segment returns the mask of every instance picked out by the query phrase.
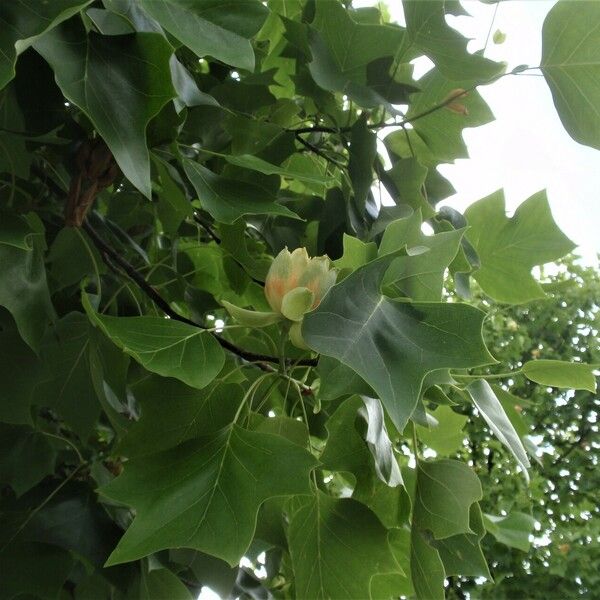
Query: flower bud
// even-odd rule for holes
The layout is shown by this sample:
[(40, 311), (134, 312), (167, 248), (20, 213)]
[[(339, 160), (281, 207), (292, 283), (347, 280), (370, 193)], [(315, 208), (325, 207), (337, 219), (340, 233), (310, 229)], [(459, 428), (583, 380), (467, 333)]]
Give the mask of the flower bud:
[(328, 290), (332, 287), (336, 279), (336, 271), (332, 269), (330, 259), (325, 256), (309, 258), (305, 248), (299, 248), (290, 253), (286, 247), (277, 255), (270, 268), (265, 281), (265, 294), (271, 308), (276, 312), (293, 321), (300, 321), (304, 313), (315, 308)]

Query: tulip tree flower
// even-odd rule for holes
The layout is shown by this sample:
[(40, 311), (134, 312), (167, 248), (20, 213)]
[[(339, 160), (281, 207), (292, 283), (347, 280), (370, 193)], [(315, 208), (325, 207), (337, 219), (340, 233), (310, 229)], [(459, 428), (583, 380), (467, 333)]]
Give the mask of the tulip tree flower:
[(265, 296), (273, 312), (259, 312), (240, 308), (224, 301), (223, 305), (240, 324), (250, 327), (261, 327), (280, 322), (287, 326), (291, 342), (302, 349), (307, 349), (301, 335), (301, 324), (305, 313), (317, 307), (325, 294), (335, 283), (337, 274), (327, 256), (309, 258), (305, 248), (299, 248), (290, 253), (286, 247), (277, 255), (268, 272), (265, 283)]

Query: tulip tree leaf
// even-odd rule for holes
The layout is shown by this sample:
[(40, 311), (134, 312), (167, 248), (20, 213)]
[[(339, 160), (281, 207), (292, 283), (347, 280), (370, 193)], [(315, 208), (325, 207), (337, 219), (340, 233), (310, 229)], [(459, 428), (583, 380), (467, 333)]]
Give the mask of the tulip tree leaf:
[[(458, 114), (446, 108), (432, 112), (431, 114), (415, 121), (413, 126), (436, 160), (444, 162), (452, 162), (458, 158), (468, 158), (468, 151), (462, 136), (463, 130), (470, 127), (477, 127), (491, 122), (494, 118), (490, 108), (476, 90), (471, 90), (465, 96), (461, 96), (455, 101), (465, 107), (467, 114)], [(456, 90), (461, 87), (459, 82), (453, 81), (444, 76), (438, 69), (433, 69), (419, 80), (420, 91), (412, 96), (413, 101), (407, 114), (407, 119), (420, 114), (440, 103), (451, 94), (455, 96)], [(468, 83), (464, 83), (464, 87), (469, 87)]]
[(435, 539), (444, 539), (458, 534), (469, 533), (474, 533), (470, 527), (470, 509), (473, 504), (482, 498), (482, 490), (480, 482), (474, 472), (464, 463), (454, 460), (442, 459), (430, 462), (419, 461), (417, 468), (417, 479), (413, 517), (421, 529), (431, 531)]
[(291, 210), (271, 200), (265, 199), (265, 191), (257, 186), (228, 178), (214, 173), (205, 167), (196, 162), (187, 159), (183, 161), (185, 171), (195, 189), (202, 206), (217, 220), (224, 223), (231, 224), (243, 215), (254, 215), (263, 214), (287, 216), (293, 218), (299, 218)]
[(510, 547), (519, 549), (524, 552), (528, 552), (530, 548), (531, 544), (529, 537), (533, 532), (535, 523), (535, 519), (530, 515), (518, 511), (514, 511), (505, 516), (496, 516), (488, 514), (484, 515), (483, 520), (486, 530), (495, 537), (497, 541)]
[(555, 4), (546, 17), (543, 25), (541, 70), (551, 91), (558, 114), (569, 135), (579, 143), (600, 149), (600, 49), (600, 29), (595, 26), (600, 20), (600, 5), (595, 2), (579, 3), (574, 11), (572, 4), (563, 0)]
[(396, 291), (407, 295), (417, 301), (441, 301), (444, 272), (456, 255), (465, 229), (443, 232), (430, 236), (424, 235), (421, 230), (422, 219), (420, 211), (415, 211), (412, 216), (394, 221), (387, 226), (379, 250), (380, 255), (391, 253), (404, 247), (423, 247), (429, 250), (420, 254), (397, 258), (388, 271), (384, 279), (384, 285), (392, 287)]
[(171, 81), (169, 64), (172, 48), (163, 36), (157, 33), (137, 33), (132, 35), (102, 36), (92, 33), (86, 34), (82, 26), (76, 22), (70, 22), (52, 30), (36, 42), (35, 48), (46, 60), (55, 72), (56, 81), (67, 99), (85, 112), (109, 147), (125, 176), (147, 197), (151, 195), (150, 174), (150, 158), (146, 143), (146, 128), (149, 122), (175, 94)]
[(259, 505), (271, 497), (310, 493), (308, 473), (317, 463), (307, 451), (280, 436), (246, 430), (236, 425), (231, 425), (217, 432), (190, 440), (175, 448), (151, 456), (130, 460), (122, 475), (103, 487), (101, 491), (106, 497), (134, 506), (137, 516), (109, 558), (108, 565), (131, 561), (165, 548), (176, 547), (194, 548), (220, 558), (235, 566), (245, 553), (252, 539)]
[(224, 4), (218, 0), (166, 0), (159, 2), (152, 0), (141, 0), (140, 5), (171, 34), (186, 45), (200, 57), (210, 55), (217, 59), (233, 66), (253, 71), (255, 63), (254, 53), (250, 40), (260, 29), (268, 13), (266, 7), (257, 0), (234, 0)]
[(470, 576), (475, 577), (480, 576), (492, 580), (486, 560), (480, 546), (480, 541), (486, 533), (483, 521), (483, 517), (478, 503), (474, 503), (471, 507), (470, 514), (470, 527), (474, 533), (470, 534), (459, 534), (440, 540), (432, 540), (431, 545), (437, 549), (443, 564), (447, 576), (453, 575)]
[(95, 343), (94, 331), (85, 315), (76, 311), (66, 315), (51, 328), (44, 337), (40, 349), (40, 355), (43, 362), (44, 369), (34, 393), (34, 404), (41, 406), (50, 407), (76, 432), (84, 438), (88, 435), (100, 415), (101, 409), (90, 374), (90, 350)]
[(401, 569), (393, 555), (387, 539), (387, 531), (371, 511), (355, 500), (347, 498), (341, 499), (328, 496), (319, 491), (314, 495), (298, 501), (300, 505), (293, 514), (288, 531), (288, 540), (295, 577), (297, 598), (338, 598), (359, 599), (370, 598), (371, 579), (377, 573), (401, 573)]
[(18, 234), (13, 220), (5, 220), (0, 215), (0, 305), (8, 309), (12, 315), (22, 338), (32, 349), (37, 350), (46, 327), (55, 317), (48, 288), (44, 260), (45, 244), (41, 222), (34, 216), (28, 220), (29, 234), (22, 229), (23, 221), (19, 224), (22, 237)]
[(222, 368), (224, 361), (224, 353), (217, 341), (210, 333), (200, 328), (166, 318), (148, 316), (136, 317), (116, 317), (100, 315), (92, 310), (88, 302), (87, 311), (90, 318), (113, 342), (147, 369), (160, 375), (176, 378), (193, 387), (203, 388), (213, 380)]
[(120, 452), (131, 458), (151, 454), (172, 448), (190, 439), (211, 433), (220, 429), (232, 422), (243, 395), (241, 387), (237, 384), (216, 382), (201, 390), (190, 387), (175, 379), (152, 375), (133, 386), (132, 390), (141, 407), (141, 418), (129, 430), (119, 448)]
[(467, 390), (471, 396), (476, 407), (490, 428), (499, 440), (506, 446), (516, 459), (523, 471), (525, 478), (529, 479), (527, 471), (530, 465), (528, 458), (522, 443), (518, 435), (506, 414), (500, 402), (489, 384), (484, 380), (478, 380), (471, 383), (467, 386)]
[(84, 7), (92, 2), (89, 0), (54, 0), (50, 2), (39, 2), (39, 0), (22, 0), (18, 2), (3, 2), (0, 8), (0, 76), (0, 90), (15, 76), (15, 66), (17, 55), (25, 50), (41, 35), (77, 13)]
[(462, 430), (468, 419), (466, 416), (456, 413), (448, 406), (440, 406), (431, 414), (437, 420), (437, 425), (429, 429), (422, 427), (418, 427), (418, 437), (428, 446), (439, 454), (448, 456), (455, 452), (461, 448), (466, 434)]
[(424, 2), (417, 0), (404, 0), (403, 5), (407, 26), (408, 38), (413, 45), (428, 56), (446, 77), (455, 80), (479, 80), (484, 81), (503, 71), (503, 65), (494, 62), (478, 54), (470, 54), (467, 50), (466, 45), (467, 40), (448, 24), (445, 19), (444, 6), (444, 0), (431, 0)]
[(445, 574), (444, 566), (437, 550), (428, 544), (425, 538), (424, 533), (418, 530), (413, 523), (411, 531), (411, 556), (410, 561), (412, 582), (418, 600), (445, 600), (444, 588)]
[(564, 256), (574, 248), (574, 244), (560, 231), (553, 219), (545, 192), (538, 192), (522, 203), (510, 219), (506, 217), (504, 195), (502, 191), (498, 191), (472, 205), (464, 212), (469, 225), (465, 237), (473, 245), (479, 257), (482, 266), (472, 274), (486, 294), (498, 301), (510, 303), (521, 303), (544, 297), (543, 289), (531, 274), (531, 269), (536, 265), (541, 265)]
[(18, 497), (27, 491), (48, 475), (53, 473), (56, 456), (56, 452), (49, 442), (49, 438), (29, 427), (24, 425), (12, 425), (0, 424), (0, 483), (10, 485)]
[[(407, 519), (410, 509), (410, 502), (401, 481), (401, 477), (395, 457), (390, 446), (383, 444), (375, 448), (370, 447), (358, 430), (366, 427), (359, 427), (365, 419), (365, 415), (360, 415), (359, 411), (365, 408), (364, 401), (358, 396), (353, 396), (342, 403), (328, 420), (326, 426), (329, 433), (327, 443), (320, 459), (325, 468), (335, 471), (351, 473), (357, 479), (352, 497), (366, 505), (372, 510), (386, 527), (401, 527)], [(377, 424), (371, 423), (371, 430), (377, 430)], [(387, 478), (383, 476), (384, 471), (388, 473)]]
[(388, 298), (380, 293), (379, 288), (385, 272), (398, 253), (394, 253), (380, 258), (360, 268), (331, 289), (317, 308), (305, 316), (302, 330), (305, 341), (314, 350), (337, 359), (357, 372), (376, 392), (398, 430), (402, 432), (420, 397), (425, 376), (432, 371), (454, 367), (483, 365), (494, 361), (483, 343), (481, 332), (484, 313), (469, 305), (442, 303), (412, 303)]
[(533, 361), (526, 362), (521, 369), (524, 375), (530, 380), (543, 385), (577, 390), (581, 389), (596, 392), (596, 378), (593, 372), (595, 367), (581, 363), (571, 363), (555, 360), (546, 360), (542, 359)]

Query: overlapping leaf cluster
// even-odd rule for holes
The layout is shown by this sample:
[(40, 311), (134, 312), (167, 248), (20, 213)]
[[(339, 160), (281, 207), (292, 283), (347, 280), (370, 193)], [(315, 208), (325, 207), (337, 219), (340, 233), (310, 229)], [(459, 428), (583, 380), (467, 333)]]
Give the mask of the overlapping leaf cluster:
[[(494, 82), (504, 67), (466, 49), (467, 41), (449, 26), (445, 16), (463, 11), (456, 1), (404, 2), (406, 26), (389, 23), (381, 7), (357, 9), (336, 0), (55, 0), (24, 0), (0, 5), (0, 415), (1, 443), (0, 597), (192, 598), (205, 584), (223, 596), (322, 598), (444, 598), (444, 579), (455, 575), (491, 577), (479, 543), (487, 530), (502, 540), (503, 518), (481, 513), (482, 486), (467, 463), (452, 459), (471, 405), (528, 476), (528, 447), (505, 409), (504, 390), (470, 371), (495, 363), (481, 334), (485, 313), (469, 303), (472, 278), (491, 301), (520, 304), (545, 296), (531, 268), (562, 257), (574, 247), (555, 225), (544, 193), (535, 194), (507, 219), (501, 191), (478, 202), (464, 214), (435, 206), (454, 191), (435, 167), (467, 155), (461, 132), (494, 118), (475, 87)], [(259, 329), (237, 325), (223, 306), (269, 311), (262, 286), (273, 257), (285, 246), (331, 257), (338, 271), (337, 283), (301, 324), (306, 352), (291, 345), (281, 322)], [(556, 106), (570, 132), (598, 130), (598, 122), (573, 107), (597, 93), (587, 79), (599, 69), (595, 46), (587, 46), (584, 72), (571, 42), (580, 34), (581, 21), (557, 33), (555, 21), (568, 4), (560, 3), (548, 20), (544, 71), (556, 96), (577, 77), (584, 88)], [(526, 377), (543, 385), (595, 389), (591, 366), (541, 360), (519, 366)], [(427, 55), (436, 65), (420, 80), (413, 79), (411, 60)], [(385, 189), (395, 205), (382, 208), (377, 190)], [(460, 298), (449, 302), (444, 287), (455, 286)], [(588, 23), (599, 10), (590, 3)]]

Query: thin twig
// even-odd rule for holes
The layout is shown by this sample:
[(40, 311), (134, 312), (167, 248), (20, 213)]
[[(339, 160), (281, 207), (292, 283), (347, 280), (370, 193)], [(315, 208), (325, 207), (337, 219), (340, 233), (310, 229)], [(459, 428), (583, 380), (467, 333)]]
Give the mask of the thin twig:
[[(167, 315), (174, 320), (202, 329), (207, 328), (174, 311), (167, 302), (146, 280), (132, 265), (102, 239), (88, 222), (84, 221), (82, 226), (108, 265), (113, 262), (121, 268), (134, 282), (144, 294), (148, 297)], [(222, 347), (247, 361), (273, 363), (280, 362), (277, 357), (246, 351), (225, 339), (211, 332)], [(318, 359), (302, 359), (298, 364), (305, 366), (316, 366)]]

